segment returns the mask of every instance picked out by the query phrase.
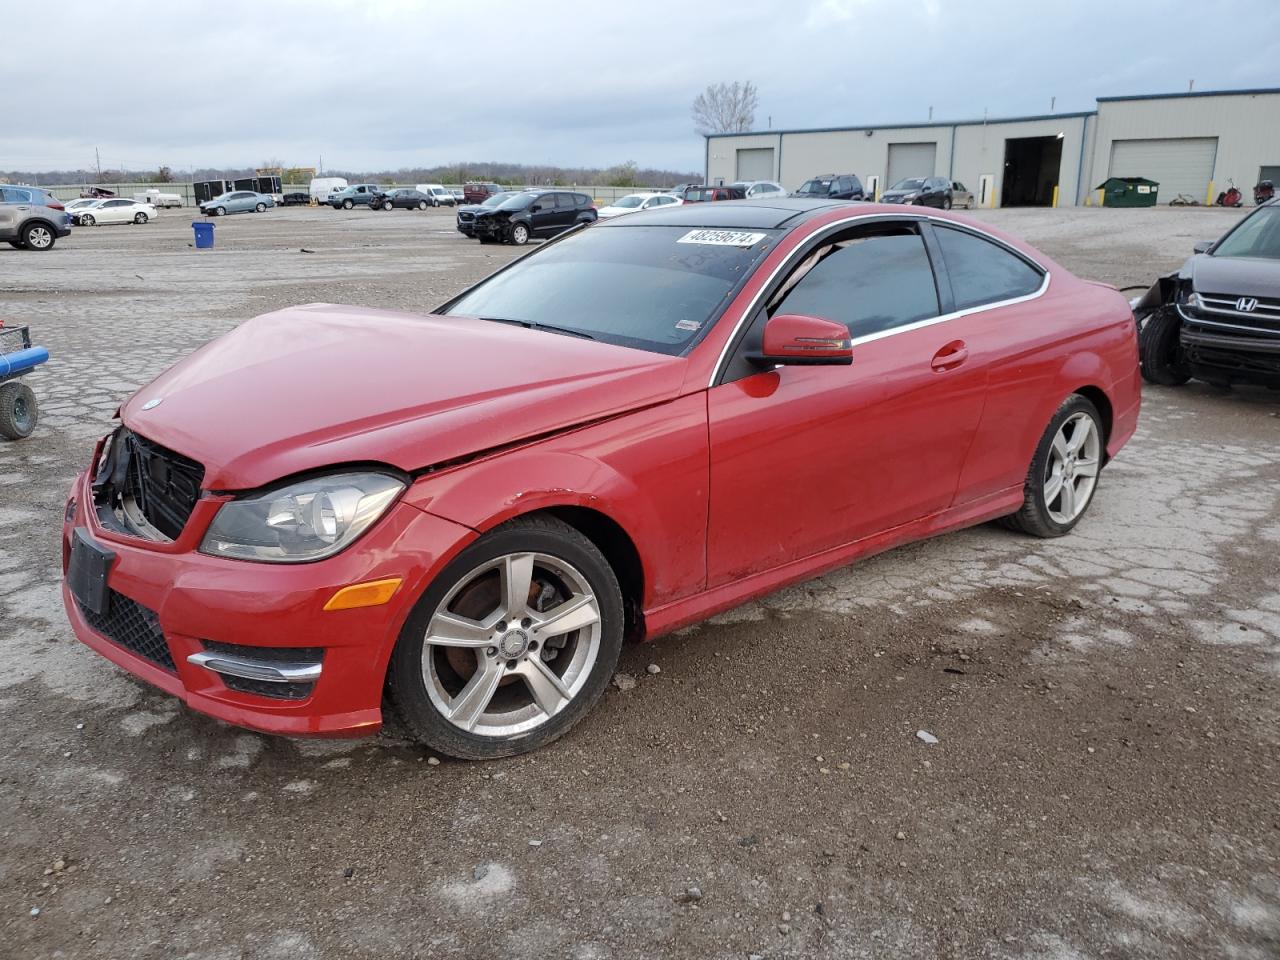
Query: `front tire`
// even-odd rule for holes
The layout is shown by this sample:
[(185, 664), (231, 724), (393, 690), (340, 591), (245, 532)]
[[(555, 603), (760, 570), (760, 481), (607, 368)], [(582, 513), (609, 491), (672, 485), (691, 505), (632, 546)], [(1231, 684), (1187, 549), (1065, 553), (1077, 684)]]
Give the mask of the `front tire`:
[(509, 521), (469, 546), (427, 588), (408, 618), (391, 657), (387, 685), (390, 701), (409, 731), (428, 748), (462, 759), (488, 759), (530, 752), (567, 733), (598, 701), (615, 669), (623, 638), (624, 616), (621, 590), (612, 568), (598, 548), (579, 531), (549, 516), (532, 516)]
[(25, 384), (18, 381), (11, 381), (0, 385), (0, 437), (10, 440), (24, 439), (32, 434), (38, 419), (38, 404), (32, 390)]
[(342, 208), (345, 210), (349, 210), (353, 209), (354, 204), (352, 200), (348, 199), (342, 202)]
[(1181, 320), (1175, 308), (1164, 306), (1150, 315), (1139, 332), (1139, 346), (1140, 368), (1143, 379), (1152, 384), (1174, 386), (1185, 384), (1190, 378), (1190, 374), (1179, 361)]
[(94, 217), (91, 215), (85, 214), (80, 217), (80, 226), (94, 226), (96, 222)]
[(393, 209), (393, 205), (392, 201), (388, 200), (383, 202), (382, 207), (383, 211), (390, 211)]
[(149, 218), (145, 213), (137, 213), (134, 218), (134, 223), (139, 225), (147, 223)]
[(227, 212), (226, 207), (220, 206), (215, 209), (215, 216), (222, 217), (226, 216)]
[(265, 212), (266, 208), (266, 204), (261, 202), (255, 205), (255, 212), (260, 213)]
[(524, 223), (517, 223), (510, 228), (509, 235), (509, 240), (511, 244), (519, 246), (524, 245), (529, 241), (529, 229)]
[(1105, 452), (1101, 417), (1092, 402), (1078, 394), (1072, 394), (1056, 411), (1038, 444), (1024, 483), (1024, 502), (1018, 512), (1001, 520), (1007, 527), (1042, 538), (1059, 537), (1071, 531), (1084, 515), (1096, 490)]

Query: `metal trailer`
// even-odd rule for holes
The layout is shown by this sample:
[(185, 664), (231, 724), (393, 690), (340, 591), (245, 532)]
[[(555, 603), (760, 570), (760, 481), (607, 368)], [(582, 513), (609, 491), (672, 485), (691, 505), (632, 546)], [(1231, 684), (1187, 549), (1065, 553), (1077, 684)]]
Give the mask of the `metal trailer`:
[(39, 407), (34, 392), (19, 378), (50, 358), (47, 348), (32, 345), (28, 326), (6, 328), (0, 320), (0, 437), (10, 440), (24, 439), (34, 431), (38, 418)]

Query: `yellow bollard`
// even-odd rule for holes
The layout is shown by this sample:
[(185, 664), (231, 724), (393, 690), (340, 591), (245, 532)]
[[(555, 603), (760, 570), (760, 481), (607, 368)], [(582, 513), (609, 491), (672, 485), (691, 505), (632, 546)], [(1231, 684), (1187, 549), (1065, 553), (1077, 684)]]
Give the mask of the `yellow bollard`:
[(1214, 198), (1214, 181), (1209, 181), (1205, 204), (1208, 205), (1212, 205)]
[(1051, 205), (1054, 209), (1058, 207), (1059, 195), (1059, 186), (1055, 185), (1053, 191)]

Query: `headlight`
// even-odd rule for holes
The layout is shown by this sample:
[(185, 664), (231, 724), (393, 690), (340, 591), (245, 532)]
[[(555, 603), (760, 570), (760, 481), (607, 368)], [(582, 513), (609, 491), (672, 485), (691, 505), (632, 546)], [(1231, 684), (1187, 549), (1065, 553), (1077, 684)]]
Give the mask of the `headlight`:
[(377, 473), (343, 473), (309, 479), (254, 497), (227, 502), (219, 509), (199, 549), (206, 554), (254, 561), (288, 563), (311, 561), (330, 556), (346, 548), (384, 514), (406, 485), (394, 476)]

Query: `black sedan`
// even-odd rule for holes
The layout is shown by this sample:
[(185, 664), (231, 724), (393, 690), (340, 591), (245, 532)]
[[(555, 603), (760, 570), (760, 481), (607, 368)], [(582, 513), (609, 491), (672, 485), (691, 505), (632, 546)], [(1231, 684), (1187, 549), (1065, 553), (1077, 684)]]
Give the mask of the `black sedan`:
[(433, 205), (432, 198), (425, 194), (413, 188), (399, 188), (375, 194), (371, 200), (370, 205), (371, 209), (391, 210), (395, 208), (424, 210)]
[(951, 209), (953, 202), (953, 191), (951, 181), (941, 177), (920, 178), (901, 179), (881, 195), (881, 202), (928, 206), (944, 209)]
[(1196, 243), (1193, 254), (1176, 273), (1160, 278), (1132, 307), (1140, 325), (1139, 346), (1142, 376), (1149, 382), (1164, 385), (1179, 385), (1193, 378), (1222, 386), (1238, 383), (1252, 383), (1280, 389), (1280, 201), (1274, 200), (1257, 207), (1217, 241)]

